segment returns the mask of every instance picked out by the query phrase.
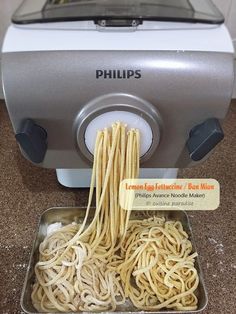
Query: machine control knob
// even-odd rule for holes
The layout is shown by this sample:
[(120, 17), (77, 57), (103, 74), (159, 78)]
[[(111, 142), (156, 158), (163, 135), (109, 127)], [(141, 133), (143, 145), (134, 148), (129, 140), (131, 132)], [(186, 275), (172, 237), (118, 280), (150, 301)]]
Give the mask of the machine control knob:
[(36, 124), (33, 120), (29, 119), (28, 119), (23, 122), (19, 131), (15, 136), (17, 141), (29, 159), (34, 163), (41, 163), (44, 159), (47, 149), (47, 132), (40, 126)]
[(196, 126), (190, 131), (189, 138), (187, 142), (187, 146), (191, 159), (195, 161), (198, 161), (204, 158), (224, 137), (224, 134), (218, 119), (212, 118), (207, 120), (203, 123)]

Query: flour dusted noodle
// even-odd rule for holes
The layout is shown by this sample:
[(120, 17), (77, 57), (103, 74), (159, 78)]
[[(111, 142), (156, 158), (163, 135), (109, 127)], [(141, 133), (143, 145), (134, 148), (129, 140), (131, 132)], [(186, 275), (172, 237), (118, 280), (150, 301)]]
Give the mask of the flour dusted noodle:
[[(119, 204), (119, 184), (124, 179), (138, 178), (139, 172), (139, 164), (140, 138), (139, 131), (135, 129), (127, 130), (124, 124), (117, 122), (111, 128), (98, 131), (96, 140), (93, 169), (87, 209), (84, 221), (79, 225), (74, 223), (63, 227), (46, 237), (39, 247), (39, 260), (35, 267), (36, 280), (32, 292), (32, 302), (37, 311), (50, 312), (105, 311), (110, 310), (115, 311), (118, 306), (125, 303), (128, 298), (137, 309), (156, 310), (163, 308), (171, 308), (181, 310), (193, 310), (197, 308), (197, 299), (194, 293), (198, 285), (198, 276), (193, 264), (196, 254), (192, 254), (192, 246), (180, 222), (168, 221), (155, 217), (144, 220), (130, 220), (130, 211), (123, 210)], [(88, 218), (95, 186), (96, 184), (96, 209), (92, 220), (88, 225)]]
[(168, 221), (155, 217), (142, 221), (130, 221), (127, 235), (121, 250), (122, 261), (117, 267), (118, 274), (120, 274), (126, 297), (130, 298), (135, 307), (145, 310), (159, 310), (163, 308), (172, 308), (178, 310), (195, 310), (197, 307), (197, 299), (194, 293), (198, 285), (199, 281), (196, 269), (194, 267), (194, 259), (197, 253), (191, 254), (192, 246), (187, 234), (183, 230), (181, 222)]

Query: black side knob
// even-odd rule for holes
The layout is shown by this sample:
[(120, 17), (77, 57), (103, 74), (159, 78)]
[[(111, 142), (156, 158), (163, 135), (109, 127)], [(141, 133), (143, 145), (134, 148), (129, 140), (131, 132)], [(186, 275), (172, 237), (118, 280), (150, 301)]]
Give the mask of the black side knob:
[(19, 131), (18, 132), (15, 136), (17, 141), (29, 159), (34, 163), (41, 163), (44, 159), (47, 149), (47, 132), (40, 126), (36, 124), (33, 120), (28, 119), (23, 122)]
[(187, 142), (187, 146), (191, 159), (195, 161), (198, 161), (204, 158), (224, 137), (224, 134), (218, 119), (212, 118), (207, 120), (203, 123), (194, 127), (190, 132), (188, 141)]

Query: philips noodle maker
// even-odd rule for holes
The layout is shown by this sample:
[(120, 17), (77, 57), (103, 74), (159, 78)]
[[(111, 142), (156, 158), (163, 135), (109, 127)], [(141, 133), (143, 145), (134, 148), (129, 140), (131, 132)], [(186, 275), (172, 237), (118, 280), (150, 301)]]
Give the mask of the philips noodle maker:
[(141, 133), (141, 177), (176, 177), (177, 168), (189, 167), (204, 160), (223, 137), (220, 121), (225, 118), (232, 95), (234, 74), (233, 63), (233, 46), (222, 15), (209, 0), (184, 0), (180, 1), (164, 0), (131, 0), (127, 1), (71, 0), (25, 0), (14, 15), (4, 41), (2, 60), (4, 92), (11, 121), (21, 150), (25, 157), (39, 166), (56, 169), (59, 182), (65, 186), (80, 187), (89, 185), (94, 144), (97, 130), (105, 127), (118, 120), (126, 122), (129, 127), (139, 128)]

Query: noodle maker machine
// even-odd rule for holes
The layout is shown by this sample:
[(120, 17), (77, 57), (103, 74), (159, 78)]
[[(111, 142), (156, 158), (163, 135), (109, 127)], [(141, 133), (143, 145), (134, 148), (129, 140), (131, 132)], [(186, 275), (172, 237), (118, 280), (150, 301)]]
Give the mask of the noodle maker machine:
[(224, 137), (220, 122), (225, 118), (232, 95), (234, 76), (234, 54), (232, 42), (221, 14), (210, 0), (185, 0), (181, 1), (165, 0), (103, 0), (25, 0), (15, 13), (5, 38), (2, 57), (2, 75), (6, 103), (17, 141), (24, 156), (33, 163), (43, 167), (56, 169), (59, 182), (65, 186), (74, 187), (89, 186), (96, 131), (107, 126), (118, 120), (125, 122), (130, 127), (140, 128), (141, 137), (141, 177), (176, 177), (177, 168), (190, 167), (206, 159), (214, 148)]

